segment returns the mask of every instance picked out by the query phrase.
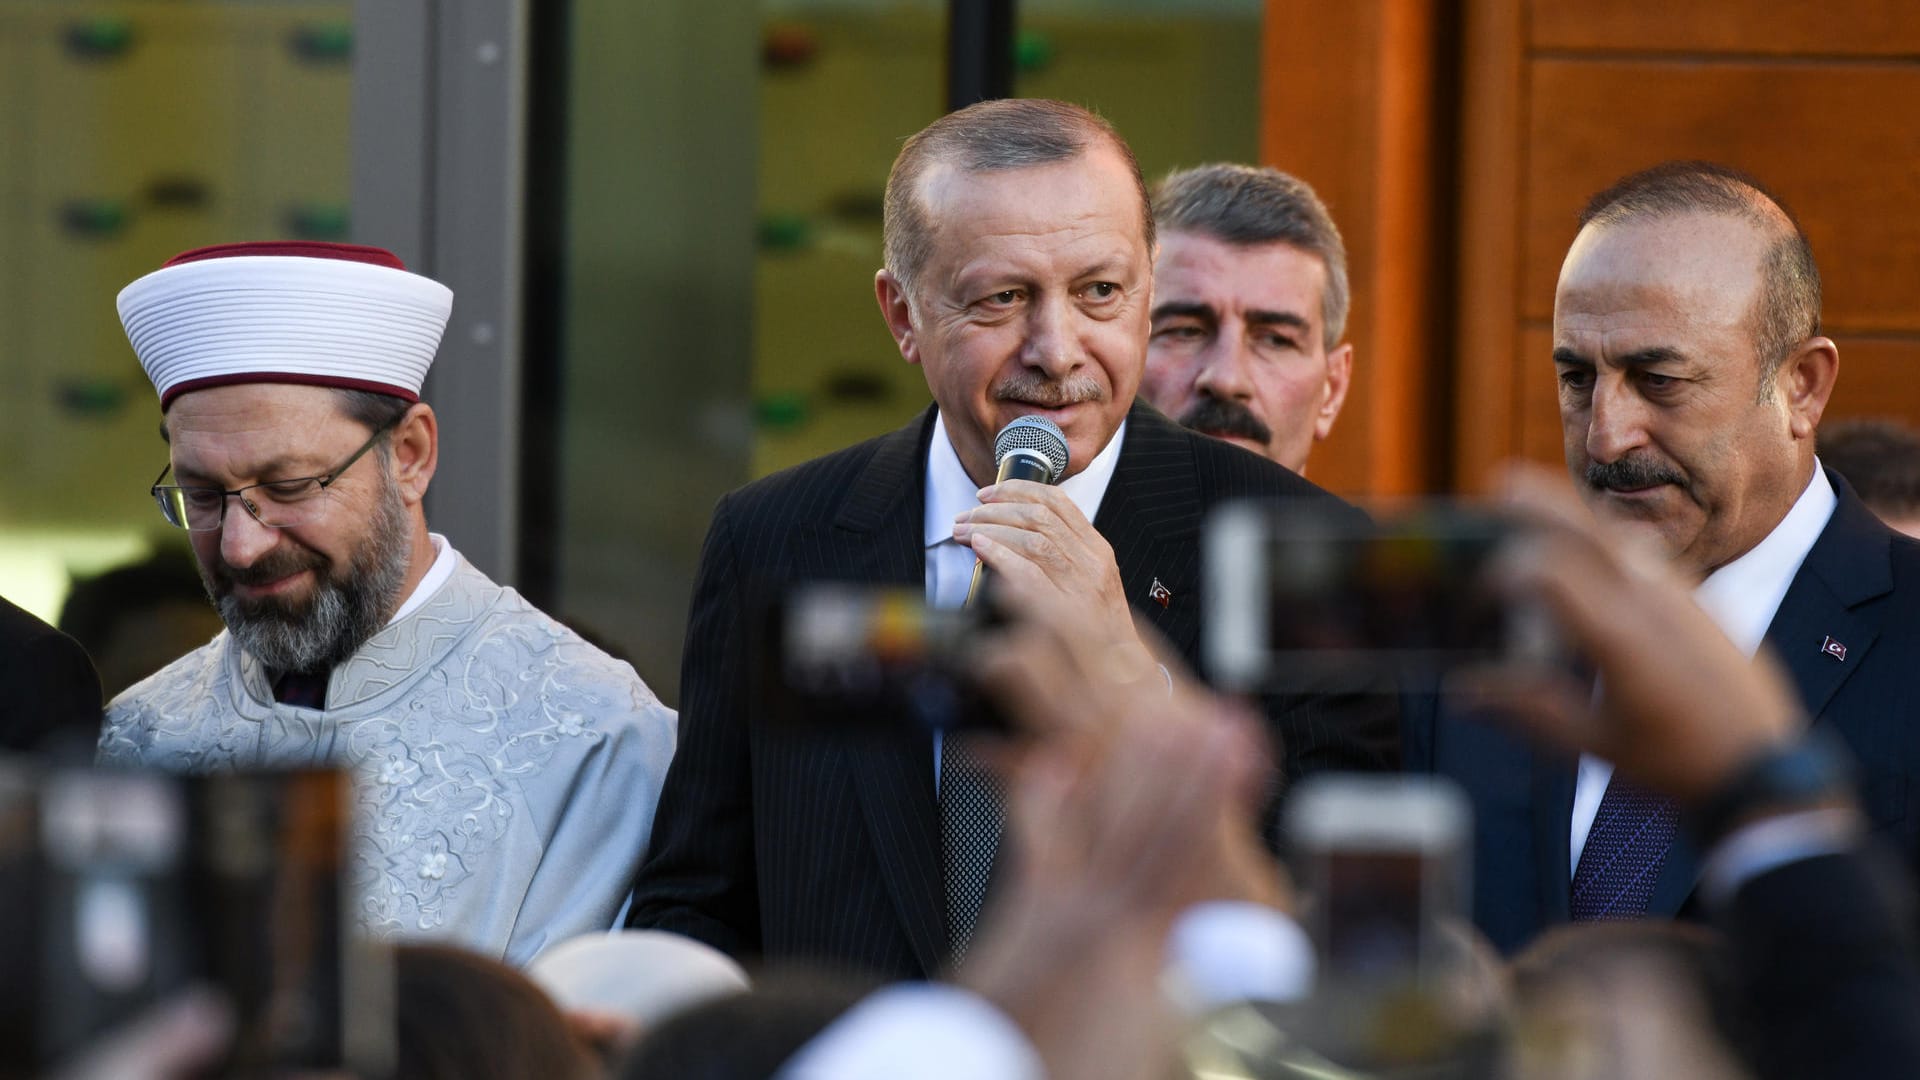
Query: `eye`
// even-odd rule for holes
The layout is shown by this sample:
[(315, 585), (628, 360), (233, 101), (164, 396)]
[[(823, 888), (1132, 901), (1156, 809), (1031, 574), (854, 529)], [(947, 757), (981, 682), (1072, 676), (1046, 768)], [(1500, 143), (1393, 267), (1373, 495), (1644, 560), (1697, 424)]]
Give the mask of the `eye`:
[(1110, 282), (1095, 282), (1087, 287), (1084, 291), (1084, 295), (1097, 300), (1104, 300), (1113, 298), (1119, 295), (1121, 289), (1117, 284)]
[(1022, 290), (1016, 289), (1008, 289), (996, 292), (985, 297), (980, 303), (989, 307), (1007, 307), (1018, 303), (1024, 295)]
[(1257, 335), (1256, 339), (1258, 343), (1269, 348), (1291, 350), (1295, 350), (1299, 347), (1297, 343), (1291, 336), (1277, 332), (1266, 332)]
[(294, 500), (313, 494), (320, 490), (318, 482), (310, 477), (283, 481), (262, 483), (259, 487), (265, 495), (280, 501)]
[(1591, 370), (1579, 368), (1563, 368), (1558, 375), (1558, 381), (1563, 388), (1576, 391), (1585, 390), (1591, 387), (1593, 379), (1593, 374)]
[(1203, 339), (1206, 335), (1206, 331), (1200, 326), (1192, 323), (1177, 323), (1156, 328), (1153, 332), (1153, 337), (1179, 341), (1195, 341)]
[(1643, 372), (1641, 376), (1641, 382), (1648, 389), (1657, 392), (1669, 390), (1677, 386), (1681, 380), (1672, 376), (1650, 372)]

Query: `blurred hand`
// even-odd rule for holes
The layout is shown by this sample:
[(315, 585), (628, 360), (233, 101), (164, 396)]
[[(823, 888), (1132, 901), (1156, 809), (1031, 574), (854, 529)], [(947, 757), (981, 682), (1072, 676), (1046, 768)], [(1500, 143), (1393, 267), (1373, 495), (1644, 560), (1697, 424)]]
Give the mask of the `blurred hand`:
[(209, 991), (196, 990), (184, 993), (160, 1004), (120, 1030), (103, 1039), (93, 1050), (54, 1073), (57, 1080), (179, 1080), (197, 1075), (221, 1060), (233, 1035), (233, 1012), (223, 999)]
[(957, 517), (954, 538), (968, 547), (1001, 579), (1002, 593), (1071, 599), (1079, 633), (1151, 671), (1149, 655), (1136, 630), (1111, 547), (1060, 487), (1014, 479), (981, 489), (982, 505)]
[(1628, 778), (1684, 801), (1700, 799), (1727, 782), (1745, 763), (1795, 735), (1802, 712), (1786, 679), (1766, 651), (1750, 662), (1692, 600), (1690, 588), (1658, 554), (1594, 519), (1557, 473), (1524, 465), (1511, 470), (1503, 487), (1508, 505), (1529, 530), (1497, 563), (1498, 584), (1511, 599), (1542, 605), (1561, 631), (1599, 670), (1602, 691), (1596, 702), (1590, 685), (1563, 673), (1506, 665), (1461, 674), (1454, 686), (1508, 717), (1541, 741), (1570, 752), (1589, 752), (1610, 761)]
[(1054, 1078), (1162, 1077), (1173, 1058), (1183, 1020), (1161, 989), (1169, 931), (1176, 916), (1200, 900), (1228, 898), (1291, 906), (1282, 872), (1259, 843), (1253, 824), (1261, 784), (1269, 769), (1255, 717), (1197, 686), (1172, 664), (1173, 693), (1156, 663), (1142, 666), (1108, 639), (1084, 633), (1069, 598), (1045, 592), (1016, 600), (1013, 624), (981, 651), (977, 675), (1034, 737), (1008, 765), (1009, 876), (957, 978), (997, 1006), (1023, 1028)]

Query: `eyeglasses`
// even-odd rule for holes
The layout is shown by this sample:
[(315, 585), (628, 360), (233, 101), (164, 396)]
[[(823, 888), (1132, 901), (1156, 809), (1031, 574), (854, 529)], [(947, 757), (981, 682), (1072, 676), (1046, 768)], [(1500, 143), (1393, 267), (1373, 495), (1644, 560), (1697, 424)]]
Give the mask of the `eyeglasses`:
[(208, 486), (161, 485), (172, 465), (165, 466), (150, 489), (166, 521), (175, 527), (191, 531), (212, 531), (221, 528), (228, 499), (236, 496), (252, 518), (269, 528), (286, 528), (309, 523), (321, 517), (327, 504), (327, 489), (396, 425), (390, 423), (377, 429), (366, 442), (332, 472), (317, 476), (270, 481), (231, 490)]

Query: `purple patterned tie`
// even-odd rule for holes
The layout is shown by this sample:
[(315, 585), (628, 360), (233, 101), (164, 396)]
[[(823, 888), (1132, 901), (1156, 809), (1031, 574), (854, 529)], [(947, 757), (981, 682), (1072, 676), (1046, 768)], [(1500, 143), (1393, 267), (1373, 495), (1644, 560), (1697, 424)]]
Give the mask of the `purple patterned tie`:
[(1653, 888), (1677, 833), (1678, 813), (1670, 800), (1614, 776), (1610, 782), (1599, 807), (1573, 879), (1569, 910), (1574, 921), (1635, 919), (1647, 916)]

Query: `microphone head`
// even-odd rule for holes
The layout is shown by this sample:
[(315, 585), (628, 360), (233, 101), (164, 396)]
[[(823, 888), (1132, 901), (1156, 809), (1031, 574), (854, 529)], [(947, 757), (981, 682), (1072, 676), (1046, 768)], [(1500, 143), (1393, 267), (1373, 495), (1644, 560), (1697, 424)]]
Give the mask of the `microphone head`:
[(1062, 430), (1051, 420), (1036, 414), (1015, 418), (996, 437), (994, 447), (996, 469), (1011, 451), (1024, 450), (1039, 454), (1049, 465), (1048, 485), (1058, 483), (1068, 469), (1069, 457), (1068, 445)]

